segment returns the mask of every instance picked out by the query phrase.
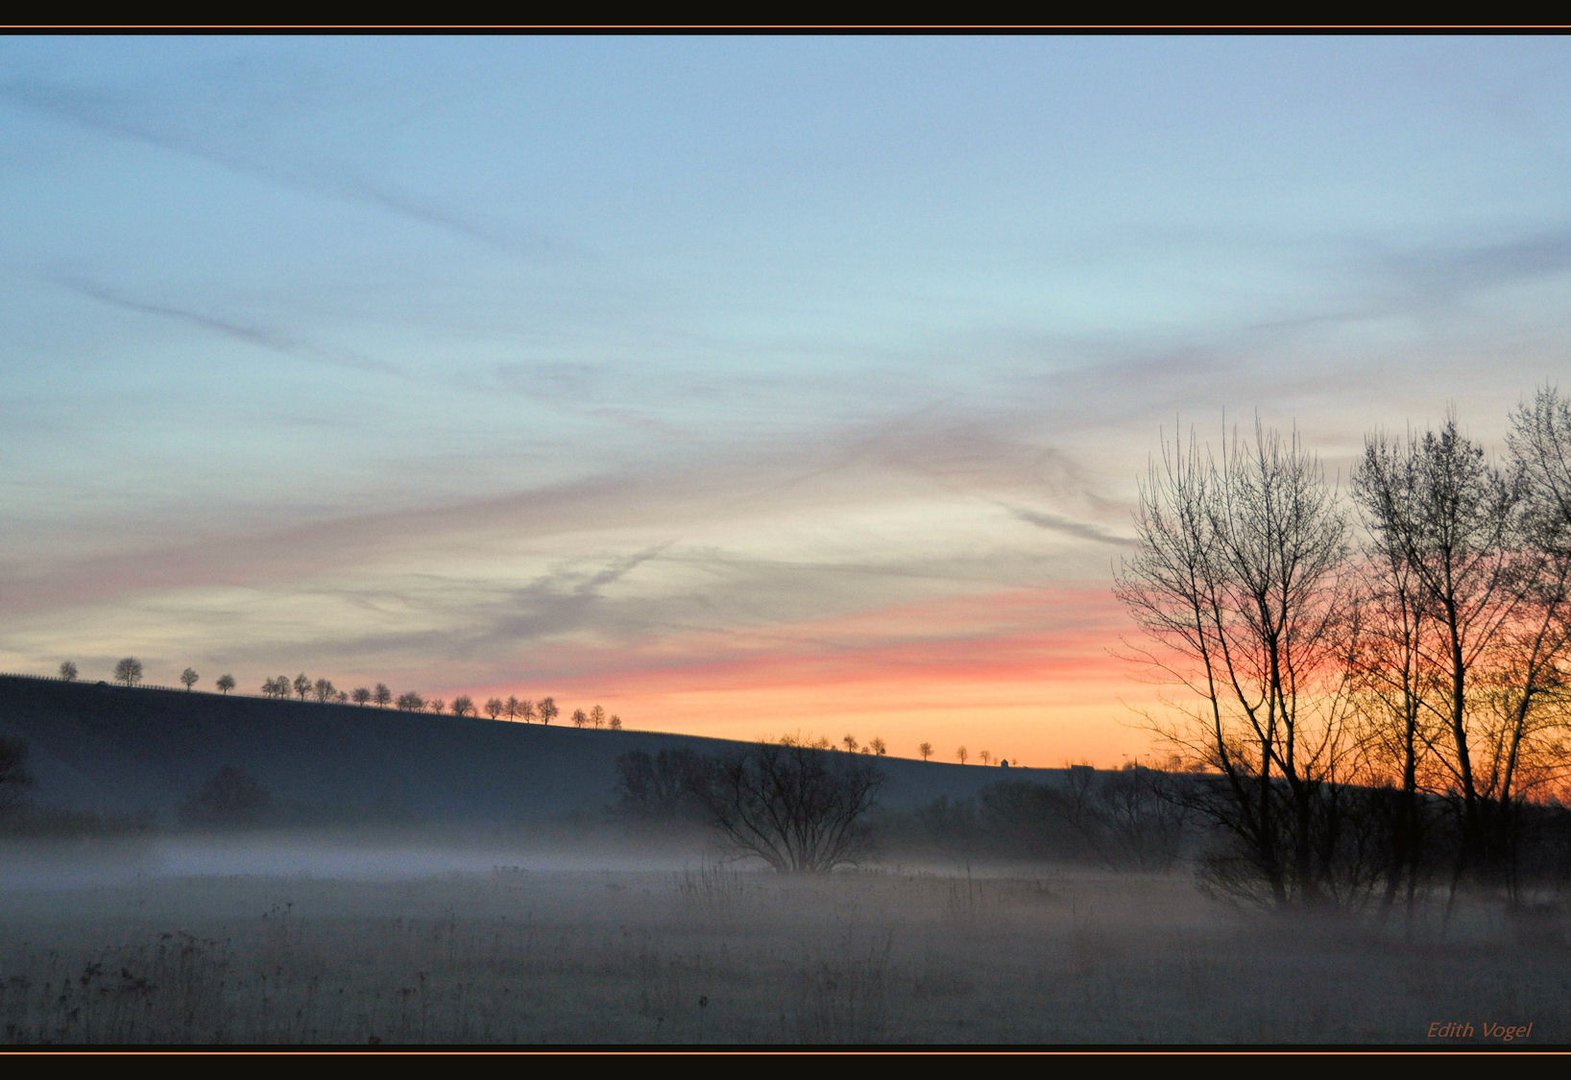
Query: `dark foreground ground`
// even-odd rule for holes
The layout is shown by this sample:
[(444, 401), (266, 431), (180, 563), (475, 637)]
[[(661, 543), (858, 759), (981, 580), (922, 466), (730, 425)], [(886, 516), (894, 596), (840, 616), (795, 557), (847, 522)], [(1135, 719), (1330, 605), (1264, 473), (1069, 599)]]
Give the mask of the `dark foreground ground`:
[(0, 1032), (8, 1044), (810, 1044), (999, 1045), (1277, 1043), (1458, 1045), (1429, 1037), (1432, 1023), (1472, 1024), (1471, 1046), (1502, 1042), (1489, 1025), (1533, 1028), (1509, 1045), (1525, 1049), (1571, 1041), (1571, 954), (1556, 933), (1525, 936), (1482, 908), (1463, 907), (1446, 933), (1426, 924), (1412, 938), (1355, 921), (1288, 919), (1237, 912), (1200, 897), (1189, 879), (1040, 870), (968, 876), (961, 870), (899, 869), (799, 879), (693, 863), (597, 869), (592, 858), (468, 856), (459, 863), (361, 851), (359, 862), (276, 860), (261, 875), (228, 873), (219, 854), (120, 866), (98, 858), (87, 871), (17, 874), (0, 886)]

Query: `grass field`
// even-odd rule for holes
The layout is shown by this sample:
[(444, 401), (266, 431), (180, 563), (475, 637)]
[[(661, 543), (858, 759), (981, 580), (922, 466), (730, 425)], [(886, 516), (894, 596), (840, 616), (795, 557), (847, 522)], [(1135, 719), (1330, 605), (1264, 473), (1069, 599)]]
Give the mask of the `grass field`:
[(1499, 1041), (1484, 1025), (1534, 1025), (1519, 1048), (1571, 1039), (1571, 953), (1551, 938), (1525, 941), (1482, 909), (1461, 911), (1442, 941), (1437, 926), (1421, 927), (1413, 938), (1348, 920), (1284, 918), (1235, 911), (1202, 898), (1185, 877), (1122, 877), (1058, 869), (984, 876), (902, 870), (794, 878), (703, 864), (676, 870), (563, 870), (524, 865), (419, 876), (155, 876), (51, 888), (37, 882), (0, 889), (0, 1031), (9, 1044), (887, 1044), (1424, 1043), (1433, 1022), (1470, 1022), (1476, 1043)]

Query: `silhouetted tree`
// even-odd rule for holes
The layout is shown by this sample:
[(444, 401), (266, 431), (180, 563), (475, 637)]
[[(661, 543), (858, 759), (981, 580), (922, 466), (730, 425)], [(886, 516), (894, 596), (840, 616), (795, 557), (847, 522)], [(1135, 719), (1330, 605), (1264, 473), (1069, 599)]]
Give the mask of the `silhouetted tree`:
[(199, 675), (192, 667), (187, 667), (181, 674), (179, 678), (188, 693), (199, 680)]
[(231, 674), (225, 674), (216, 679), (216, 686), (225, 697), (236, 685), (236, 681)]
[(362, 687), (356, 687), (351, 696), (355, 704), (363, 707), (369, 704), (372, 699), (372, 692), (370, 688)]
[(695, 823), (707, 821), (708, 811), (704, 794), (712, 785), (717, 765), (715, 759), (697, 754), (687, 749), (660, 750), (655, 757), (643, 751), (633, 751), (619, 756), (616, 761), (619, 777), (617, 787), (619, 812), (625, 816), (643, 822), (660, 824)]
[(141, 681), (143, 674), (143, 666), (140, 661), (132, 657), (126, 657), (117, 662), (114, 671), (114, 678), (128, 687), (134, 686)]
[(293, 681), (293, 689), (301, 701), (305, 700), (313, 685), (311, 681), (304, 673), (299, 673)]
[(327, 703), (336, 699), (337, 691), (332, 682), (325, 678), (318, 678), (312, 688), (318, 703)]
[(841, 741), (845, 748), (849, 752), (855, 752), (859, 746), (858, 740), (852, 735), (848, 734), (843, 737)]
[(978, 758), (984, 766), (989, 765), (991, 760), (991, 753), (986, 750), (979, 751)]
[(571, 720), (575, 727), (579, 728), (583, 728), (587, 722), (587, 715), (584, 710), (580, 709), (575, 709), (571, 715)]
[(553, 697), (547, 696), (538, 703), (538, 712), (543, 724), (547, 725), (560, 713)]
[(519, 702), (518, 709), (518, 715), (525, 723), (529, 723), (533, 721), (536, 715), (536, 707), (532, 700), (526, 699)]
[(426, 703), (420, 694), (413, 692), (406, 692), (398, 697), (396, 706), (399, 710), (406, 711), (418, 712), (424, 709)]
[[(1439, 429), (1402, 442), (1380, 435), (1370, 436), (1354, 485), (1374, 542), (1394, 554), (1398, 568), (1412, 577), (1422, 618), (1433, 626), (1432, 662), (1439, 676), (1429, 694), (1417, 702), (1436, 717), (1442, 736), (1432, 741), (1458, 811), (1462, 840), (1458, 872), (1496, 878), (1508, 872), (1518, 762), (1536, 674), (1529, 671), (1519, 701), (1528, 708), (1520, 713), (1501, 697), (1516, 697), (1510, 657), (1513, 623), (1524, 611), (1520, 560), (1513, 527), (1519, 520), (1524, 491), (1519, 477), (1486, 462), (1483, 448), (1460, 433), (1455, 415), (1448, 415)], [(1549, 661), (1553, 656), (1541, 654), (1527, 662)]]
[(272, 801), (258, 782), (238, 767), (225, 764), (180, 809), (180, 818), (186, 825), (214, 827), (240, 827), (257, 824)]
[(919, 754), (925, 763), (931, 756), (933, 752), (932, 743), (923, 741), (919, 746)]
[(33, 779), (26, 766), (27, 746), (24, 740), (0, 737), (0, 813), (14, 811), (24, 801), (26, 789), (32, 786)]
[(504, 702), (499, 698), (493, 697), (488, 699), (485, 705), (485, 710), (487, 714), (492, 720), (496, 720), (503, 712), (505, 707)]
[(963, 745), (957, 749), (957, 760), (963, 765), (967, 762), (968, 756), (968, 751)]
[(869, 840), (865, 818), (874, 805), (883, 776), (872, 761), (851, 755), (826, 753), (805, 747), (765, 743), (717, 764), (699, 794), (714, 826), (736, 851), (758, 857), (782, 872), (827, 872), (844, 865), (854, 865), (866, 854)]
[(79, 674), (77, 666), (74, 662), (68, 660), (61, 663), (59, 667), (59, 676), (66, 681), (75, 681)]
[(445, 711), (446, 704), (443, 698), (434, 698), (427, 701), (427, 706), (433, 714), (440, 714)]
[(869, 742), (868, 747), (875, 756), (885, 756), (887, 752), (887, 747), (884, 741), (879, 737), (875, 737)]
[(590, 724), (597, 729), (601, 729), (604, 725), (606, 713), (601, 705), (597, 704), (591, 708), (589, 715)]
[(336, 692), (335, 702), (339, 704), (347, 704), (350, 700), (348, 692), (340, 690)]
[(1285, 437), (1257, 422), (1252, 439), (1232, 438), (1219, 452), (1179, 439), (1153, 463), (1138, 495), (1136, 552), (1121, 563), (1114, 592), (1138, 622), (1148, 642), (1135, 656), (1182, 686), (1187, 699), (1173, 702), (1178, 719), (1152, 719), (1159, 737), (1222, 775), (1219, 783), (1192, 786), (1200, 809), (1237, 842), (1234, 850), (1211, 862), (1213, 883), (1228, 893), (1276, 905), (1325, 901), (1339, 816), (1323, 812), (1350, 768), (1349, 687), (1346, 665), (1351, 591), (1348, 587), (1348, 528), (1345, 512), (1316, 457), (1293, 434)]
[(475, 708), (473, 700), (467, 695), (461, 695), (454, 699), (451, 708), (453, 715), (460, 717), (475, 715)]
[(521, 704), (516, 696), (510, 695), (506, 700), (503, 707), (504, 713), (510, 722), (516, 721), (520, 711)]
[(621, 719), (617, 714), (613, 714), (609, 717), (608, 726), (610, 730), (619, 731), (624, 727)]
[(379, 708), (385, 707), (392, 701), (393, 697), (392, 693), (388, 686), (384, 683), (379, 682), (375, 686), (373, 692), (373, 699)]

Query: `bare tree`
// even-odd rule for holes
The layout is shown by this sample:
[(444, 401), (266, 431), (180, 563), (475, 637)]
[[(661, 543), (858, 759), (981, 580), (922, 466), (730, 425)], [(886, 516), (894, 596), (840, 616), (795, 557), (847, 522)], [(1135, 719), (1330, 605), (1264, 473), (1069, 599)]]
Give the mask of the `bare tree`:
[(79, 674), (77, 666), (74, 662), (68, 660), (61, 663), (58, 670), (60, 678), (68, 682), (75, 681)]
[(931, 743), (925, 741), (920, 744), (918, 749), (921, 757), (924, 762), (928, 761), (934, 751)]
[(966, 747), (962, 746), (957, 749), (956, 753), (959, 763), (963, 765), (967, 762), (969, 755)]
[(396, 706), (399, 710), (415, 712), (422, 711), (425, 707), (425, 701), (419, 693), (410, 691), (400, 695), (397, 699)]
[(351, 693), (351, 698), (356, 705), (364, 707), (371, 702), (373, 695), (371, 689), (366, 687), (358, 687)]
[(520, 700), (518, 707), (518, 716), (526, 723), (532, 723), (536, 716), (536, 709), (535, 704), (531, 699)]
[(1530, 411), (1518, 415), (1514, 446), (1522, 463), (1510, 471), (1487, 462), (1483, 448), (1460, 432), (1455, 414), (1448, 414), (1439, 429), (1399, 440), (1379, 434), (1370, 437), (1354, 485), (1374, 546), (1386, 557), (1388, 580), (1399, 574), (1410, 584), (1417, 624), (1412, 636), (1417, 675), (1409, 709), (1421, 714), (1409, 724), (1443, 774), (1439, 790), (1456, 808), (1460, 838), (1456, 878), (1509, 879), (1516, 803), (1521, 792), (1521, 767), (1548, 683), (1558, 682), (1557, 665), (1564, 652), (1565, 569), (1541, 545), (1553, 546), (1550, 501), (1538, 495), (1529, 501), (1524, 471), (1533, 457), (1534, 417)]
[(615, 731), (619, 731), (623, 729), (623, 722), (618, 714), (613, 714), (609, 717), (608, 724), (609, 729)]
[(841, 742), (847, 751), (853, 753), (857, 751), (860, 745), (857, 739), (851, 733), (843, 736)]
[(1145, 633), (1145, 644), (1132, 647), (1133, 657), (1175, 682), (1188, 697), (1170, 702), (1178, 719), (1150, 718), (1155, 731), (1191, 760), (1220, 774), (1220, 782), (1195, 785), (1196, 806), (1238, 841), (1237, 851), (1211, 860), (1212, 883), (1277, 904), (1328, 900), (1327, 853), (1335, 844), (1323, 831), (1337, 820), (1322, 808), (1346, 766), (1348, 689), (1346, 646), (1348, 524), (1318, 461), (1294, 433), (1286, 438), (1256, 422), (1252, 440), (1234, 435), (1217, 455), (1192, 436), (1165, 447), (1140, 487), (1136, 517), (1137, 551), (1119, 566), (1114, 591)]
[(199, 680), (200, 676), (193, 668), (187, 667), (180, 675), (180, 681), (185, 687), (188, 693)]
[(606, 714), (602, 706), (596, 703), (589, 712), (589, 717), (590, 725), (596, 729), (600, 729), (604, 726)]
[(979, 759), (984, 766), (988, 766), (993, 758), (989, 750), (981, 750), (978, 755)]
[(521, 703), (516, 696), (510, 695), (504, 703), (503, 710), (509, 722), (515, 722), (519, 714)]
[(231, 674), (225, 674), (216, 679), (216, 686), (225, 697), (236, 685), (236, 681)]
[(543, 724), (547, 725), (560, 713), (553, 697), (547, 696), (538, 703), (538, 712)]
[(780, 872), (827, 872), (856, 862), (866, 855), (869, 838), (864, 819), (873, 807), (883, 776), (871, 761), (846, 754), (832, 754), (805, 747), (765, 743), (717, 764), (698, 793), (715, 827), (737, 852), (758, 857)]
[(588, 718), (584, 710), (580, 709), (575, 709), (571, 715), (571, 720), (575, 727), (582, 728), (586, 725)]
[(319, 703), (328, 703), (336, 699), (338, 692), (331, 681), (324, 677), (317, 679), (311, 688), (316, 698)]
[(452, 715), (460, 717), (474, 715), (476, 709), (472, 698), (467, 695), (460, 695), (453, 700), (451, 707)]
[(293, 681), (293, 689), (301, 701), (305, 701), (307, 694), (312, 690), (312, 681), (303, 673), (299, 673)]
[(377, 704), (379, 708), (384, 708), (393, 701), (393, 695), (389, 687), (384, 683), (377, 682), (372, 691), (372, 700)]
[(427, 701), (426, 705), (433, 714), (442, 714), (445, 710), (446, 704), (443, 698), (434, 698)]
[(143, 664), (134, 657), (127, 657), (118, 661), (114, 669), (114, 678), (128, 687), (134, 686), (142, 680), (143, 674)]
[(488, 716), (494, 721), (503, 713), (505, 706), (503, 701), (497, 697), (492, 697), (486, 701), (484, 708)]

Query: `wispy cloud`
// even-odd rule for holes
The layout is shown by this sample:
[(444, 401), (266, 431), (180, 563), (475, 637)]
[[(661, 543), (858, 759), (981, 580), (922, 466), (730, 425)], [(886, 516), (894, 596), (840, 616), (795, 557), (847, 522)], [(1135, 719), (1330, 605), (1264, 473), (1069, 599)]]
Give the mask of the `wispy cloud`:
[(1119, 534), (1095, 522), (1079, 520), (1062, 515), (998, 502), (997, 505), (1019, 520), (1037, 527), (1085, 540), (1119, 546), (1125, 546), (1133, 542), (1131, 537)]
[(367, 206), (433, 228), (512, 256), (564, 255), (568, 249), (562, 243), (530, 231), (490, 221), (438, 199), (403, 190), (390, 181), (375, 180), (319, 151), (308, 153), (287, 146), (256, 145), (253, 125), (234, 125), (248, 127), (248, 142), (240, 146), (226, 144), (227, 132), (190, 131), (180, 122), (160, 115), (158, 106), (135, 108), (136, 95), (130, 87), (112, 95), (26, 77), (0, 81), (0, 99), (96, 134), (135, 142), (216, 165), (237, 174), (262, 179), (299, 192)]
[(55, 277), (52, 281), (73, 293), (120, 309), (172, 320), (245, 343), (293, 356), (298, 359), (358, 370), (404, 374), (397, 366), (344, 350), (323, 348), (276, 329), (208, 314), (191, 308), (141, 299), (97, 283), (73, 277)]

